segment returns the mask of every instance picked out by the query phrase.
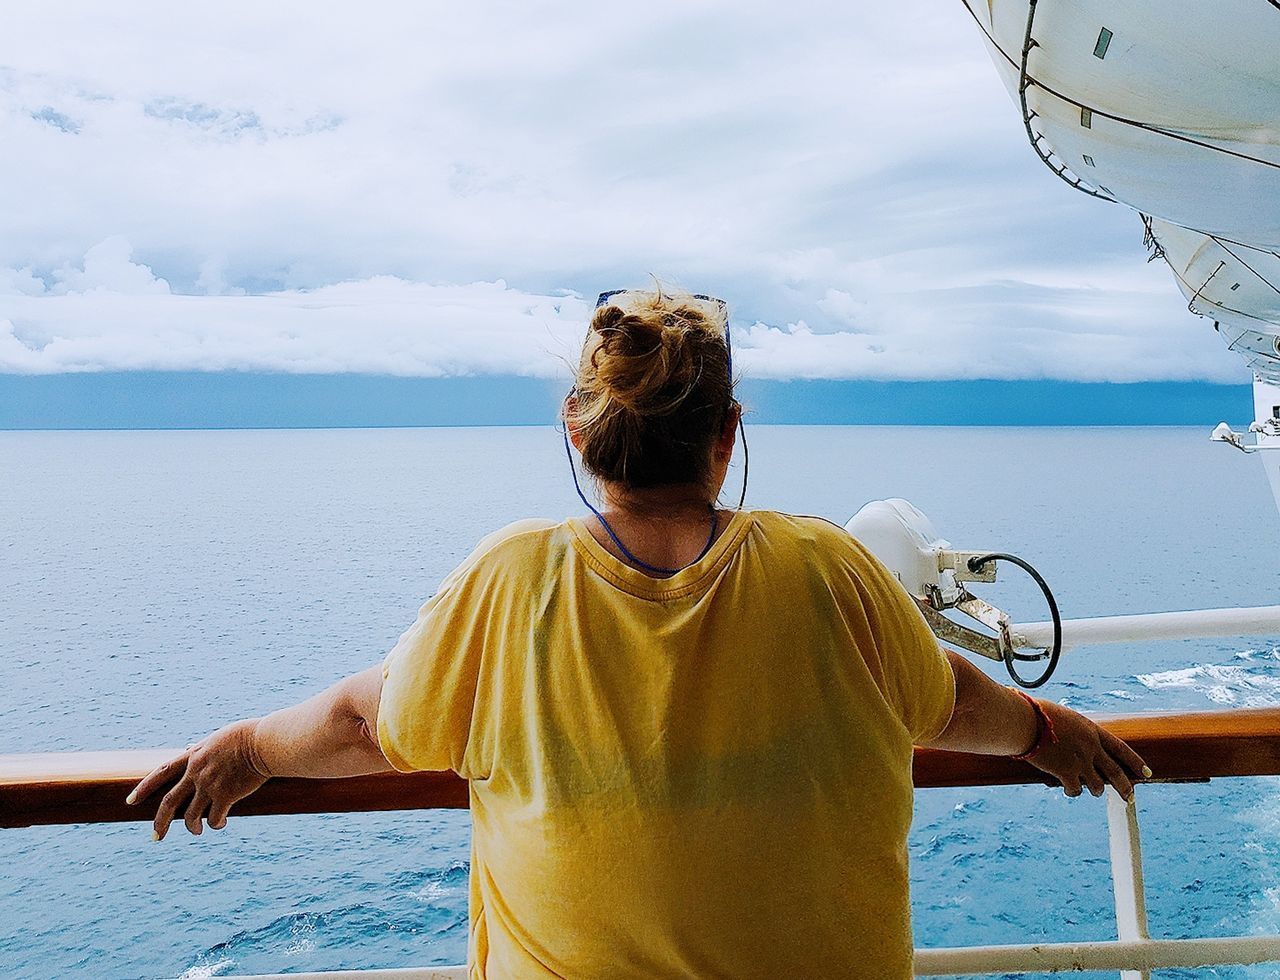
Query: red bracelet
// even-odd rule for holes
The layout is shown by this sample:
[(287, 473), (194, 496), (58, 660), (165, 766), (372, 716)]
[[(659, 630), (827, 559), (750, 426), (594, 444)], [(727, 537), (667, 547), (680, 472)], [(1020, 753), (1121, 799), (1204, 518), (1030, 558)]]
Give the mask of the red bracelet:
[(1051, 719), (1037, 700), (1017, 689), (1009, 688), (1029, 703), (1035, 713), (1037, 721), (1037, 728), (1035, 741), (1029, 750), (1012, 758), (1018, 761), (1029, 761), (1043, 749), (1058, 742), (1053, 723)]

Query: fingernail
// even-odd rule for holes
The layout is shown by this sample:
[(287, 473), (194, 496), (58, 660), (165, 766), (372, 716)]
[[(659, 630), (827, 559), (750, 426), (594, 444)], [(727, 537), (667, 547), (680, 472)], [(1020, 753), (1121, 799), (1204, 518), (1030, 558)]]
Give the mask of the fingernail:
[(159, 842), (161, 839), (159, 832), (153, 830), (152, 839), (153, 842)]
[(1144, 766), (1142, 771), (1144, 778), (1152, 778), (1153, 773), (1149, 766)]
[(135, 789), (129, 793), (125, 801), (127, 805), (133, 805), (136, 801), (137, 794)]

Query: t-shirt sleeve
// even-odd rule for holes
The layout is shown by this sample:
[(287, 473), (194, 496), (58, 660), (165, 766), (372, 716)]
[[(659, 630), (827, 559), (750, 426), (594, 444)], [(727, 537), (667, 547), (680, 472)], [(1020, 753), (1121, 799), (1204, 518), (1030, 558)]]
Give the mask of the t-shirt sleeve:
[(927, 742), (939, 735), (950, 722), (955, 702), (955, 677), (948, 657), (909, 594), (886, 567), (859, 545), (866, 562), (866, 571), (861, 575), (870, 605), (883, 677), (883, 693), (916, 743)]
[(528, 520), (513, 524), (483, 539), (472, 554), (445, 579), (436, 595), (421, 607), (416, 621), (401, 636), (383, 662), (383, 684), (377, 726), (379, 744), (387, 760), (399, 771), (452, 770), (469, 779), (476, 775), (472, 749), (477, 741), (477, 693), (486, 661), (486, 639), (493, 635), (492, 563), (483, 561), (498, 545), (521, 533), (551, 526), (546, 520)]
[(414, 624), (404, 632), (383, 662), (383, 684), (378, 713), (377, 730), (380, 747), (390, 764), (400, 771), (431, 770), (465, 772), (484, 639), (465, 607), (470, 590), (457, 580), (447, 581), (440, 591), (422, 607)]

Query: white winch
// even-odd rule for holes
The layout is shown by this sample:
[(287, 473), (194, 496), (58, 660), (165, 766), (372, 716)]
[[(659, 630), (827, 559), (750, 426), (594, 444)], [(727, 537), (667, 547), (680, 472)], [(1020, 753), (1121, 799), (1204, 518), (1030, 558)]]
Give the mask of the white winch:
[[(1021, 686), (1033, 689), (1046, 683), (1056, 668), (1061, 650), (1061, 622), (1056, 602), (1046, 582), (1030, 564), (1015, 556), (999, 552), (955, 550), (937, 534), (927, 517), (906, 500), (896, 498), (868, 503), (850, 519), (845, 528), (884, 563), (910, 593), (936, 635), (944, 641), (1005, 664), (1012, 679)], [(1052, 639), (1048, 647), (1035, 655), (1017, 651), (1007, 614), (969, 592), (966, 582), (995, 583), (997, 561), (1010, 561), (1027, 571), (1040, 587), (1050, 609), (1053, 625)], [(1017, 673), (1016, 661), (1049, 661), (1041, 676), (1028, 680)], [(943, 611), (955, 609), (991, 630), (990, 634), (977, 631), (945, 616)]]
[[(1221, 636), (1280, 635), (1280, 606), (1193, 610), (1062, 620), (1054, 596), (1042, 576), (1026, 560), (1002, 552), (958, 550), (938, 534), (927, 517), (907, 500), (897, 498), (868, 502), (844, 526), (893, 573), (911, 595), (939, 640), (1004, 664), (1013, 679), (1023, 687), (1039, 687), (1051, 678), (1062, 650), (1083, 645)], [(1049, 621), (1014, 625), (1006, 613), (968, 591), (967, 583), (994, 583), (998, 561), (1013, 563), (1028, 573), (1040, 588), (1052, 615)], [(1028, 681), (1017, 673), (1017, 662), (1049, 661), (1041, 676)], [(944, 615), (954, 609), (988, 630), (981, 631)]]

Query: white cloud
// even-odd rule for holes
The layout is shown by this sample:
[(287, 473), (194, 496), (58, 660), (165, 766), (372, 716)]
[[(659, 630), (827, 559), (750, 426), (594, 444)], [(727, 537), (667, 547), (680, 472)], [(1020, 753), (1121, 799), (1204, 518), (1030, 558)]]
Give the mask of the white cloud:
[(209, 11), (163, 3), (19, 5), (0, 39), (0, 122), (7, 134), (0, 165), (0, 371), (50, 371), (140, 367), (549, 374), (581, 335), (587, 295), (657, 273), (733, 301), (742, 369), (766, 376), (1184, 378), (1240, 379), (1248, 376), (1203, 323), (1186, 313), (1164, 268), (1144, 265), (1137, 219), (1062, 188), (1026, 149), (1017, 117), (961, 4), (659, 3), (643, 9), (580, 3), (451, 5), (376, 2), (360, 9), (237, 2)]
[(71, 293), (100, 292), (110, 294), (133, 295), (140, 294), (169, 295), (171, 291), (166, 281), (156, 277), (149, 267), (132, 261), (132, 247), (122, 236), (113, 236), (91, 247), (85, 254), (81, 268), (65, 266), (54, 272), (55, 285), (50, 291), (54, 296)]
[[(31, 373), (132, 369), (267, 370), (314, 373), (351, 371), (397, 375), (440, 376), (484, 373), (564, 377), (581, 341), (591, 304), (575, 292), (540, 294), (513, 288), (500, 281), (441, 286), (386, 276), (252, 295), (176, 295), (146, 267), (130, 261), (128, 244), (117, 237), (88, 250), (83, 269), (60, 269), (53, 287), (16, 273), (0, 298), (0, 371)], [(1128, 381), (1152, 377), (1188, 379), (1205, 377), (1204, 350), (1217, 354), (1212, 338), (1193, 328), (1153, 346), (1146, 335), (1112, 330), (1116, 318), (1179, 307), (1160, 282), (1083, 284), (1064, 279), (1024, 286), (997, 281), (976, 286), (943, 282), (936, 288), (894, 292), (902, 277), (883, 274), (884, 290), (868, 295), (831, 291), (816, 304), (836, 316), (876, 324), (867, 329), (819, 331), (800, 320), (777, 326), (734, 319), (734, 353), (736, 369), (750, 377), (923, 379), (1044, 377)]]
[(252, 296), (176, 296), (161, 290), (67, 292), (59, 295), (7, 297), (10, 320), (0, 320), (0, 369), (31, 373), (131, 369), (274, 370), (304, 373), (357, 372), (413, 376), (437, 376), (485, 373), (553, 376), (566, 374), (564, 363), (581, 339), (589, 305), (575, 296), (537, 296), (510, 289), (502, 282), (436, 286), (388, 277), (378, 277), (303, 290), (287, 290)]

